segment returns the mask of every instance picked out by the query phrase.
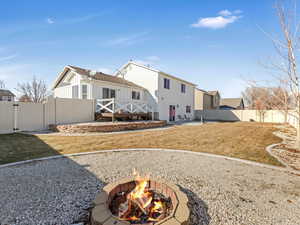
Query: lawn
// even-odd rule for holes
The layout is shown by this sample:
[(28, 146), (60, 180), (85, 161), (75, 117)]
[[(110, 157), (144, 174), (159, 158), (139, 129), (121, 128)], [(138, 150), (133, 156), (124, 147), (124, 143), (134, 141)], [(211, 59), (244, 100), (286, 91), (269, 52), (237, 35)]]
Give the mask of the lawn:
[(21, 134), (0, 135), (0, 164), (53, 155), (93, 151), (106, 149), (125, 148), (161, 148), (190, 150), (190, 151), (211, 153), (233, 157), (274, 165), (281, 165), (278, 161), (269, 155), (265, 150), (266, 146), (275, 143), (281, 142), (281, 139), (271, 134), (277, 129), (274, 124), (247, 122), (238, 122), (234, 123), (211, 123), (195, 126), (175, 126), (168, 129), (152, 131), (154, 130), (126, 133), (84, 136), (68, 136), (38, 135), (34, 136)]

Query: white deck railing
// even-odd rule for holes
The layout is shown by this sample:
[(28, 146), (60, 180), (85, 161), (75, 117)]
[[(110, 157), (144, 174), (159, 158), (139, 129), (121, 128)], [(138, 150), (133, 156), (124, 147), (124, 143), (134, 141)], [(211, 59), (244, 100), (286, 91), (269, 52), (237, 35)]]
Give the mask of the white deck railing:
[(114, 98), (109, 98), (111, 99), (97, 99), (96, 102), (96, 112), (100, 112), (119, 113), (149, 113), (149, 112), (153, 113), (153, 107), (149, 104), (147, 102), (139, 101), (124, 101), (118, 100)]

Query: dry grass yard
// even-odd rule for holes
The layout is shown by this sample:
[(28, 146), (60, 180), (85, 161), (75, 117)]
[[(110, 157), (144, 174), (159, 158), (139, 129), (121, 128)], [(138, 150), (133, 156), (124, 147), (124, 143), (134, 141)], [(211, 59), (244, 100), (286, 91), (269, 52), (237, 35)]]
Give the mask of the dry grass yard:
[(127, 133), (84, 136), (67, 136), (45, 135), (38, 135), (34, 136), (21, 134), (0, 135), (0, 164), (53, 155), (93, 151), (106, 149), (125, 148), (161, 148), (191, 150), (197, 152), (204, 152), (217, 154), (260, 162), (275, 165), (281, 165), (277, 160), (272, 157), (265, 151), (265, 147), (273, 143), (277, 143), (282, 140), (271, 133), (276, 130), (275, 124), (267, 124), (248, 122), (238, 122), (234, 123), (212, 123), (196, 126), (175, 126), (169, 129), (153, 131), (144, 131)]

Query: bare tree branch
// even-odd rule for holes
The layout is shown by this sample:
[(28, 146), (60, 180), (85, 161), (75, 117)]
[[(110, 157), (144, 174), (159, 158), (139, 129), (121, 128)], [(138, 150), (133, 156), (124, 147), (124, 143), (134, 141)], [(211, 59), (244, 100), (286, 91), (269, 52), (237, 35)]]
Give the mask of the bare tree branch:
[(37, 80), (34, 76), (33, 79), (31, 82), (22, 83), (18, 83), (18, 87), (16, 89), (22, 96), (19, 100), (23, 99), (27, 101), (35, 102), (35, 103), (39, 102), (43, 102), (45, 100), (47, 93), (47, 88), (45, 82), (42, 80)]
[(0, 80), (0, 89), (4, 89), (5, 88), (5, 84), (3, 80)]

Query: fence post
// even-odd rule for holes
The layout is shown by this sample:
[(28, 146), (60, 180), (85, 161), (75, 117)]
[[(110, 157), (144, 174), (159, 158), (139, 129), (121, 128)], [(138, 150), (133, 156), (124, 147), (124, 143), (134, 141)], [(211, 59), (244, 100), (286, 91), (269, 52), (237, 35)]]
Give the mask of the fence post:
[(57, 109), (56, 111), (57, 104), (56, 106), (57, 100), (56, 102), (57, 98), (55, 96), (54, 101), (54, 121), (56, 126), (57, 124), (57, 117), (56, 113), (57, 115)]
[(14, 116), (14, 123), (13, 132), (17, 132), (19, 130), (18, 125), (18, 110), (19, 104), (15, 103), (13, 104)]

